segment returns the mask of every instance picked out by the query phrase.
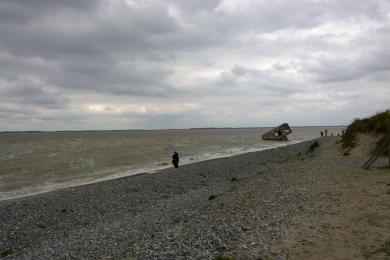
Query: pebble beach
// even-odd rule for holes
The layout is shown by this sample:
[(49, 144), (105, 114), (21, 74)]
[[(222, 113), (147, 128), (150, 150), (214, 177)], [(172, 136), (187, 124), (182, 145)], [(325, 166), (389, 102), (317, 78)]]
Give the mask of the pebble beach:
[[(328, 137), (273, 149), (206, 161), (182, 166), (177, 169), (171, 168), (152, 173), (147, 173), (91, 184), (63, 189), (28, 197), (0, 201), (0, 258), (11, 259), (214, 259), (218, 257), (229, 257), (233, 259), (297, 259), (304, 256), (291, 241), (299, 241), (300, 228), (310, 229), (306, 224), (332, 214), (340, 214), (339, 210), (315, 200), (319, 198), (326, 202), (333, 198), (332, 187), (344, 184), (333, 180), (339, 180), (340, 173), (351, 173), (360, 170), (365, 159), (364, 155), (344, 156), (339, 152), (338, 137)], [(390, 172), (379, 161), (378, 172), (384, 200), (390, 198), (386, 189), (390, 187)], [(390, 224), (385, 219), (381, 227), (384, 242), (387, 238), (386, 234), (390, 229)], [(352, 249), (351, 257), (342, 259), (358, 259), (364, 252)], [(385, 204), (382, 208), (383, 214), (390, 214), (390, 206)], [(310, 153), (309, 146), (318, 141), (319, 147)]]

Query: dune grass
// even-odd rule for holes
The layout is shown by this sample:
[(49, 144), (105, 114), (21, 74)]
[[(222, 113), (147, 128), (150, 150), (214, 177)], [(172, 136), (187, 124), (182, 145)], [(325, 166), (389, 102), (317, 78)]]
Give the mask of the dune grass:
[(383, 134), (384, 137), (379, 140), (377, 146), (381, 145), (381, 143), (385, 141), (385, 136), (386, 133), (390, 132), (390, 110), (386, 110), (386, 111), (378, 113), (370, 117), (362, 119), (355, 119), (347, 128), (342, 140), (343, 148), (353, 148), (356, 144), (356, 138), (359, 133), (370, 133)]
[(307, 153), (313, 153), (316, 148), (320, 146), (318, 141), (314, 141), (316, 142), (313, 142), (310, 146), (307, 151)]

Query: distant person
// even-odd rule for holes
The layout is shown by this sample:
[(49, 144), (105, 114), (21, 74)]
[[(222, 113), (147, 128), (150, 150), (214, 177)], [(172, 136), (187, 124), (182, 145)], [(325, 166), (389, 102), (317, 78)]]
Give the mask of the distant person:
[(322, 138), (324, 134), (322, 130), (320, 133)]
[(326, 138), (328, 135), (328, 131), (329, 130), (325, 129), (325, 134)]
[(177, 167), (178, 169), (179, 160), (179, 156), (177, 152), (176, 151), (173, 153), (172, 159), (172, 163), (176, 169)]
[(344, 136), (345, 132), (343, 128), (342, 131), (342, 136)]

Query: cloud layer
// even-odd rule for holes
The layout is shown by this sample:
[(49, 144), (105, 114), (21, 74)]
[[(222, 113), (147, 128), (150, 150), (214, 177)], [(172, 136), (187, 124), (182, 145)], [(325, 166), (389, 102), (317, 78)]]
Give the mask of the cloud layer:
[(299, 0), (295, 1), (223, 0), (154, 1), (150, 0), (74, 0), (69, 1), (51, 0), (2, 0), (0, 7), (0, 130), (23, 130), (171, 128), (218, 126), (265, 126), (288, 122), (294, 125), (325, 125), (348, 124), (354, 117), (364, 116), (389, 107), (390, 51), (390, 2), (386, 0)]

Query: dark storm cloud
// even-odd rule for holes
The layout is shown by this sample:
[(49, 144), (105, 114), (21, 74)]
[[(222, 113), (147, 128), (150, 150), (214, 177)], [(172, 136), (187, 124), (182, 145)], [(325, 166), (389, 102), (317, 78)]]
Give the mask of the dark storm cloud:
[(79, 12), (84, 14), (95, 10), (99, 6), (99, 1), (89, 0), (72, 0), (68, 1), (56, 0), (36, 0), (32, 1), (16, 0), (2, 0), (0, 3), (0, 23), (4, 25), (5, 24), (16, 24), (25, 25), (35, 19), (38, 19), (44, 15), (44, 16), (48, 13), (60, 13), (68, 11)]
[[(86, 2), (37, 1), (36, 5), (8, 2), (4, 3), (2, 7), (6, 9), (15, 6), (19, 7), (21, 13), (25, 10), (32, 8), (36, 13), (43, 4), (42, 9), (53, 9), (54, 13), (41, 10), (41, 15), (32, 18), (26, 23), (16, 22), (12, 24), (0, 25), (0, 34), (4, 36), (0, 42), (0, 48), (7, 52), (9, 56), (30, 58), (39, 57), (45, 62), (54, 65), (45, 73), (39, 73), (41, 64), (35, 64), (26, 74), (37, 74), (49, 84), (53, 84), (65, 88), (95, 90), (107, 93), (137, 95), (161, 95), (170, 92), (165, 80), (173, 70), (164, 65), (165, 59), (153, 63), (146, 61), (152, 57), (168, 57), (155, 51), (169, 46), (169, 35), (177, 30), (176, 22), (167, 14), (167, 10), (162, 4), (142, 5), (133, 8), (122, 3), (115, 7), (111, 7), (107, 2), (105, 8), (114, 10), (104, 10), (106, 14), (91, 13), (84, 17), (83, 9), (89, 12), (96, 7), (95, 1)], [(20, 68), (26, 68), (25, 62), (20, 62)], [(157, 16), (159, 19), (150, 19)], [(15, 70), (16, 74), (22, 72)]]
[(81, 89), (86, 90), (96, 91), (118, 95), (163, 95), (165, 91), (169, 91), (170, 87), (166, 83), (168, 77), (173, 73), (172, 69), (165, 65), (158, 62), (154, 63), (139, 61), (121, 63), (113, 60), (93, 58), (91, 59), (64, 59), (59, 70), (56, 74), (51, 76), (49, 80), (60, 86), (77, 90)]
[[(142, 6), (134, 8), (124, 5), (113, 7), (108, 6), (100, 12), (85, 13), (70, 2), (70, 6), (75, 9), (66, 9), (68, 2), (64, 1), (64, 6), (57, 6), (55, 1), (47, 6), (55, 5), (57, 11), (52, 13), (43, 11), (33, 19), (29, 20), (25, 23), (9, 23), (0, 25), (0, 32), (3, 36), (0, 45), (13, 55), (36, 56), (59, 61), (70, 56), (86, 57), (105, 56), (115, 53), (141, 53), (145, 50), (162, 48), (167, 42), (166, 38), (177, 29), (175, 21), (167, 14), (167, 9), (161, 5)], [(29, 10), (29, 5), (23, 7)], [(151, 19), (151, 17), (158, 17), (158, 19)]]

